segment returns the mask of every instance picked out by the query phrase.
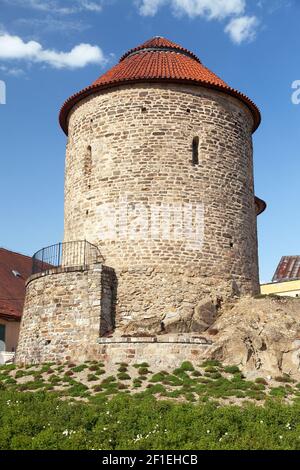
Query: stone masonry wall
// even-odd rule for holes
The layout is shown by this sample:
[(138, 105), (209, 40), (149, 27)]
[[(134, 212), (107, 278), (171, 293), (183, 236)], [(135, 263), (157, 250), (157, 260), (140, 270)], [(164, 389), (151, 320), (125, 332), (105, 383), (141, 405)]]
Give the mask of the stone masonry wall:
[[(233, 97), (198, 86), (167, 84), (134, 84), (100, 92), (79, 102), (70, 113), (66, 163), (65, 198), (65, 241), (85, 239), (98, 245), (106, 264), (114, 268), (118, 279), (115, 327), (130, 330), (133, 335), (148, 317), (153, 324), (171, 312), (184, 316), (192, 314), (207, 294), (213, 298), (258, 293), (258, 273), (256, 219), (254, 200), (251, 130), (253, 126), (251, 113), (245, 105)], [(199, 138), (199, 164), (193, 164), (192, 157), (193, 140)]]
[(112, 329), (114, 321), (112, 317), (114, 310), (114, 275), (112, 270), (101, 265), (95, 265), (87, 269), (79, 269), (64, 268), (55, 272), (36, 275), (29, 279), (26, 289), (26, 296), (19, 341), (16, 356), (16, 363), (38, 363), (52, 361), (73, 361), (80, 362), (94, 357), (94, 349), (97, 349), (96, 342), (100, 335)]

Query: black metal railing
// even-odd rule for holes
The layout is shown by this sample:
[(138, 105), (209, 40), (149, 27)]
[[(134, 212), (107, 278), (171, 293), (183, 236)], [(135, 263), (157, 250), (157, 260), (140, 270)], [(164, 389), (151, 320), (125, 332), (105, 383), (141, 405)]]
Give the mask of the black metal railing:
[(97, 246), (90, 243), (84, 240), (85, 241), (75, 241), (55, 244), (42, 249), (35, 253), (32, 258), (32, 274), (36, 274), (45, 271), (63, 267), (70, 267), (85, 266), (103, 262), (104, 260)]

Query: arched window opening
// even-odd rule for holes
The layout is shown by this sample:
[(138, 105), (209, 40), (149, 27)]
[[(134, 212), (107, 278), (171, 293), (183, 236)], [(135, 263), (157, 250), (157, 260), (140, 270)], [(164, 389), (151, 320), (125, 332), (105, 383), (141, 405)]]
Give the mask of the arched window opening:
[(199, 163), (199, 138), (200, 137), (196, 136), (193, 138), (192, 147), (192, 161), (193, 165), (198, 165)]

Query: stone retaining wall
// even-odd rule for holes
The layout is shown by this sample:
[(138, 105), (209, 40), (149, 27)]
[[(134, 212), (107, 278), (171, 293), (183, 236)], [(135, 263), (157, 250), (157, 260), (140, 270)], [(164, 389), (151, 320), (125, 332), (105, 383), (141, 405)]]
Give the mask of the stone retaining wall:
[(64, 268), (55, 270), (32, 276), (27, 282), (25, 303), (21, 326), (20, 336), (16, 354), (16, 363), (36, 363), (54, 361), (73, 361), (80, 362), (91, 358), (90, 345), (95, 344), (100, 335), (112, 330), (114, 322), (115, 296), (115, 282), (113, 270), (101, 265), (95, 265), (90, 267)]
[(203, 357), (208, 347), (212, 345), (212, 341), (203, 336), (195, 336), (188, 334), (181, 334), (167, 335), (150, 337), (124, 337), (98, 338), (98, 349), (96, 355), (97, 359), (105, 363), (106, 367), (112, 366), (117, 363), (124, 362), (130, 365), (146, 362), (156, 371), (156, 368), (165, 369), (179, 367), (183, 361), (190, 361), (195, 364)]

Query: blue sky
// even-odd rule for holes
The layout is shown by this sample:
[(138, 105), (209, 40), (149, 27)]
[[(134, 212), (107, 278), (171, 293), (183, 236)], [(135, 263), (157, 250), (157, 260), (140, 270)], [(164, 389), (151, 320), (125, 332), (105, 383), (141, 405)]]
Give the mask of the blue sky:
[(42, 247), (63, 240), (63, 200), (65, 137), (58, 124), (58, 111), (65, 99), (89, 84), (117, 61), (122, 53), (155, 35), (165, 36), (193, 51), (201, 58), (202, 62), (232, 86), (247, 94), (260, 107), (262, 114), (262, 124), (254, 136), (255, 193), (268, 202), (268, 209), (258, 220), (261, 281), (269, 281), (282, 255), (300, 254), (300, 218), (298, 214), (300, 164), (299, 154), (300, 106), (292, 103), (292, 92), (296, 93), (296, 102), (300, 94), (292, 90), (292, 82), (300, 80), (299, 39), (300, 2), (296, 0), (80, 0), (71, 1), (0, 0), (0, 79), (6, 83), (6, 105), (0, 105), (1, 167), (0, 177), (1, 225), (0, 245), (30, 255)]

